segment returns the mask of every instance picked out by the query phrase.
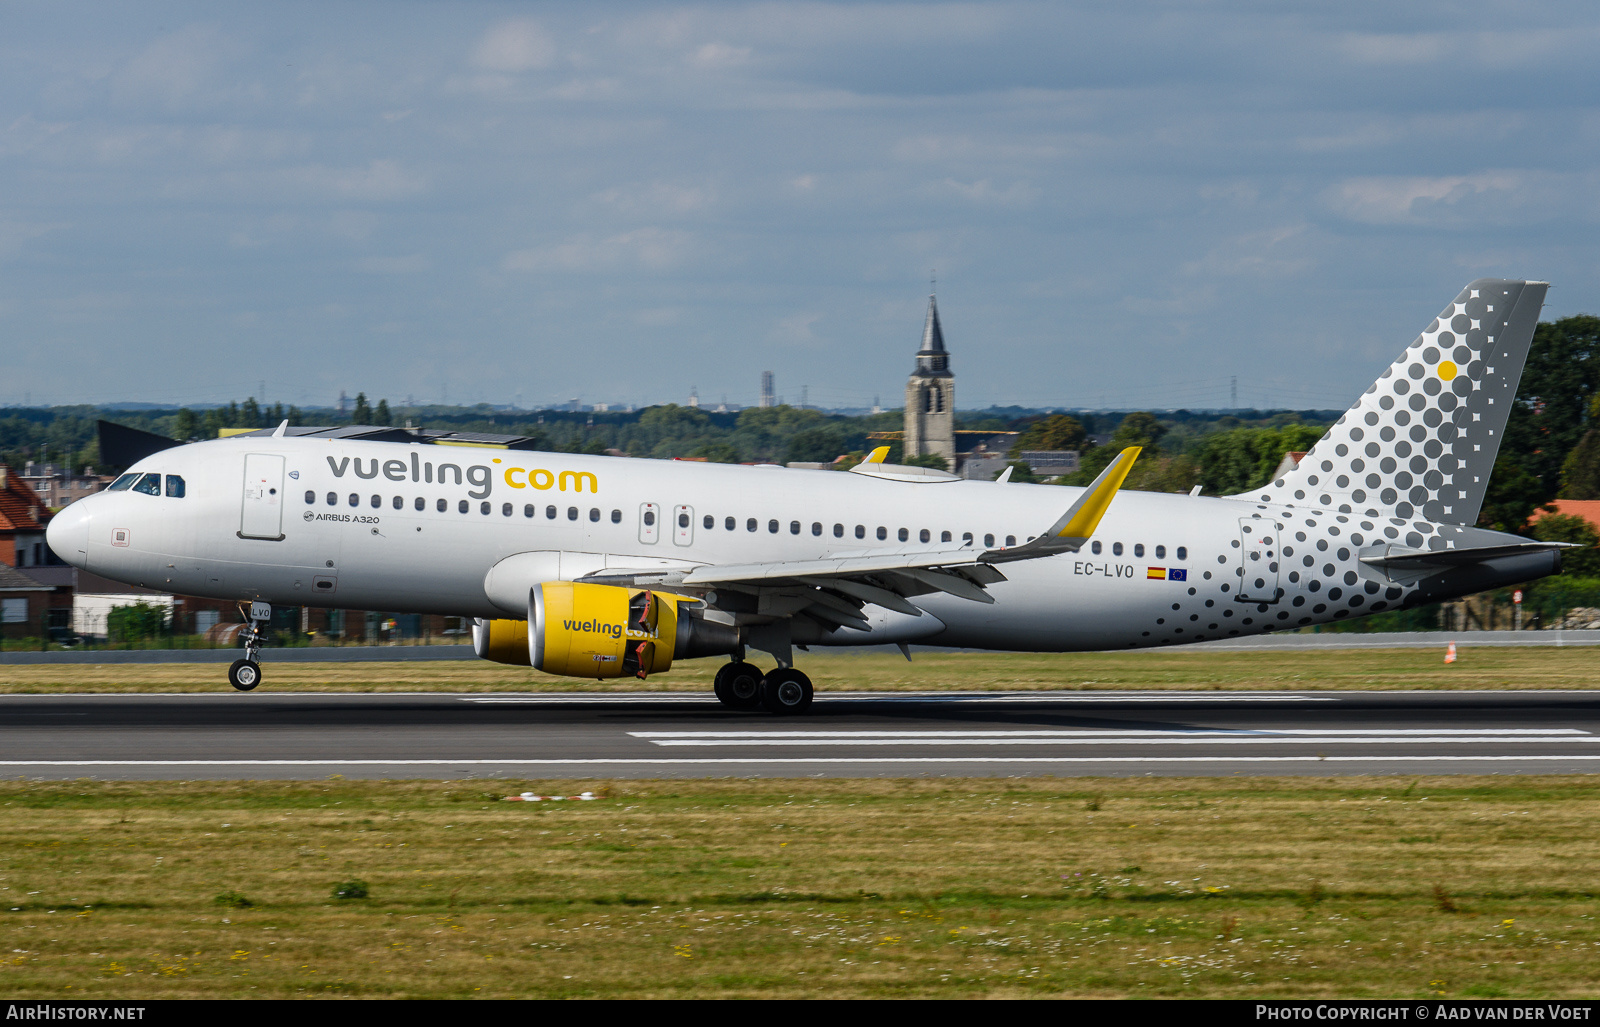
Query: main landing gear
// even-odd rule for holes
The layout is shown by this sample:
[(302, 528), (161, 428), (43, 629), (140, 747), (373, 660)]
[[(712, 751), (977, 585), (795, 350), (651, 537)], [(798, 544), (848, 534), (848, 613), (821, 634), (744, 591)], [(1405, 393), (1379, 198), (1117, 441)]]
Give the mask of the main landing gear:
[(734, 661), (723, 666), (715, 676), (714, 690), (717, 697), (724, 705), (737, 710), (764, 710), (781, 715), (803, 713), (810, 707), (813, 699), (813, 685), (805, 674), (794, 668), (778, 668), (764, 675), (755, 665), (741, 661)]
[(240, 604), (240, 613), (245, 615), (246, 624), (239, 634), (245, 645), (246, 657), (233, 662), (229, 669), (229, 681), (234, 688), (241, 691), (253, 690), (260, 682), (259, 650), (265, 637), (262, 627), (271, 617), (271, 607), (269, 603), (251, 602), (247, 610), (244, 604)]

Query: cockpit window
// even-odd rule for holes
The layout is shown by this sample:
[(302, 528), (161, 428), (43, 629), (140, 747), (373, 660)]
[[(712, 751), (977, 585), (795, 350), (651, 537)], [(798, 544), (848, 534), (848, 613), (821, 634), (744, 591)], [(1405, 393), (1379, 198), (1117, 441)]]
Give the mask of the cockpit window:
[(128, 489), (139, 476), (136, 472), (120, 475), (113, 483), (107, 487), (107, 491), (119, 491)]
[(186, 487), (184, 479), (180, 476), (168, 474), (165, 479), (166, 485), (166, 496), (173, 498), (184, 498), (186, 493)]
[(158, 497), (161, 493), (161, 474), (150, 473), (142, 475), (138, 481), (133, 487), (134, 491)]

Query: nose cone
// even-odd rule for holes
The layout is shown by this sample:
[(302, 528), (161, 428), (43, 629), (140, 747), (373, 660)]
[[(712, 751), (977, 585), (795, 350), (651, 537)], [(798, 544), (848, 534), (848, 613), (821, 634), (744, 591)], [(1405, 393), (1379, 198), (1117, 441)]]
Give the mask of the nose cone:
[(87, 498), (73, 503), (62, 510), (51, 519), (46, 530), (46, 540), (51, 550), (66, 563), (81, 569), (87, 569), (89, 528), (92, 518), (92, 500)]

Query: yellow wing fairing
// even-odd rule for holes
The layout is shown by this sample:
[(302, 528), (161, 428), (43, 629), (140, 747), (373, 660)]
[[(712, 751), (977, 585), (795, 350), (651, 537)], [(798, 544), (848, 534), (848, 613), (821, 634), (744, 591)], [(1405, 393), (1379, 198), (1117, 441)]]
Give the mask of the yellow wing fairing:
[(980, 558), (987, 563), (1005, 562), (1040, 557), (1062, 552), (1075, 552), (1092, 536), (1131, 470), (1141, 451), (1141, 447), (1130, 447), (1123, 450), (1054, 524), (1038, 537), (1020, 546), (988, 551)]

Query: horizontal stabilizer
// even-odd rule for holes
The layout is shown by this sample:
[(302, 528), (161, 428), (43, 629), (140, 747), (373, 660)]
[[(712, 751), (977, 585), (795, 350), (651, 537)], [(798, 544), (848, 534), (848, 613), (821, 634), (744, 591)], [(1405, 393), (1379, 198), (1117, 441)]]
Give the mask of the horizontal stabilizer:
[(1580, 547), (1575, 543), (1537, 541), (1524, 543), (1461, 549), (1419, 550), (1393, 545), (1374, 547), (1377, 551), (1361, 556), (1360, 561), (1367, 565), (1409, 571), (1468, 566), (1503, 557)]

